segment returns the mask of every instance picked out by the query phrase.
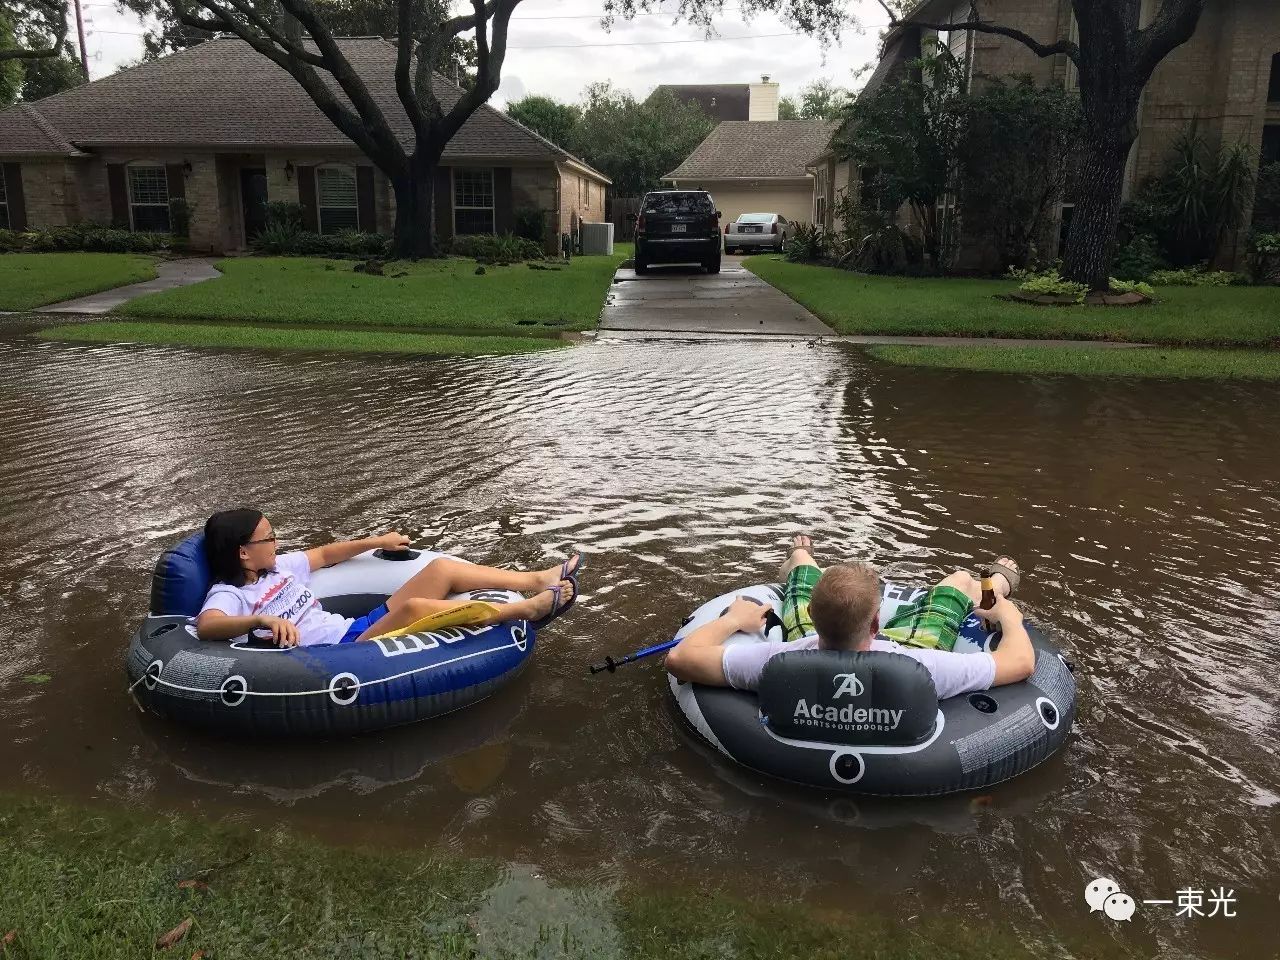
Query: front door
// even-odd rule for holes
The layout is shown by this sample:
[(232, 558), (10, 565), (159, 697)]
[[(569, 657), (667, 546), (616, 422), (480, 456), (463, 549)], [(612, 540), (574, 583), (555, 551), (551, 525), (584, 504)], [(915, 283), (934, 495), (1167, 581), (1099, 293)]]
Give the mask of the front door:
[(240, 173), (245, 237), (247, 242), (252, 240), (266, 226), (267, 200), (267, 178), (265, 168), (242, 168)]

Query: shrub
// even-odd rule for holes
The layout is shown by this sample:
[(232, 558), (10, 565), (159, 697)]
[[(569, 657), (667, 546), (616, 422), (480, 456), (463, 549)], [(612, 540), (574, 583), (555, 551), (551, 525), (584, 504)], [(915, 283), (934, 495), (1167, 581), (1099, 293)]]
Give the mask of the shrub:
[(0, 253), (9, 252), (17, 252), (23, 250), (23, 245), (22, 234), (16, 231), (7, 229), (0, 229)]
[(1056, 260), (1050, 265), (1032, 265), (1025, 268), (1010, 267), (1006, 273), (1006, 278), (1021, 283), (1046, 277), (1057, 278), (1061, 267), (1061, 260)]
[(1155, 291), (1150, 284), (1140, 281), (1126, 281), (1114, 277), (1109, 279), (1109, 286), (1112, 293), (1137, 293), (1155, 300)]
[(1121, 279), (1135, 281), (1146, 280), (1154, 273), (1168, 268), (1168, 263), (1162, 254), (1155, 236), (1148, 232), (1141, 232), (1133, 235), (1131, 239), (1117, 251), (1113, 269), (1115, 276)]
[(184, 198), (174, 197), (169, 200), (170, 220), (170, 228), (172, 236), (183, 239), (189, 238), (190, 232), (190, 222), (192, 205)]
[(1074, 298), (1076, 303), (1083, 303), (1089, 288), (1086, 284), (1063, 280), (1055, 270), (1052, 274), (1041, 275), (1023, 283), (1019, 288), (1024, 293), (1035, 295), (1068, 296)]
[(546, 216), (542, 210), (535, 208), (521, 208), (514, 211), (515, 236), (541, 245), (546, 240)]
[(1209, 271), (1202, 269), (1183, 269), (1179, 270), (1158, 270), (1151, 273), (1149, 280), (1153, 286), (1227, 286), (1239, 284), (1245, 279), (1238, 274), (1227, 271)]
[(367, 233), (351, 230), (329, 235), (305, 231), (288, 222), (270, 221), (251, 242), (253, 249), (260, 254), (296, 256), (309, 256), (354, 259), (387, 256), (390, 250), (390, 238), (383, 235)]
[(448, 253), (455, 256), (464, 257), (501, 264), (515, 263), (527, 260), (541, 260), (544, 256), (541, 244), (509, 233), (500, 235), (480, 234), (459, 236), (453, 238), (442, 245)]
[(266, 211), (265, 222), (267, 226), (274, 225), (291, 227), (300, 233), (303, 229), (303, 209), (299, 203), (283, 201), (269, 201), (266, 205)]
[(788, 261), (800, 263), (821, 262), (829, 256), (831, 245), (831, 240), (823, 229), (816, 225), (800, 223), (796, 225), (795, 232), (787, 244), (785, 255)]
[(0, 250), (12, 252), (69, 252), (73, 251), (153, 253), (171, 246), (172, 238), (167, 234), (137, 232), (101, 225), (88, 220), (75, 225), (39, 229), (25, 232), (4, 231), (5, 235), (0, 241)]
[(1260, 233), (1254, 235), (1251, 241), (1253, 252), (1260, 254), (1276, 254), (1280, 253), (1280, 233)]

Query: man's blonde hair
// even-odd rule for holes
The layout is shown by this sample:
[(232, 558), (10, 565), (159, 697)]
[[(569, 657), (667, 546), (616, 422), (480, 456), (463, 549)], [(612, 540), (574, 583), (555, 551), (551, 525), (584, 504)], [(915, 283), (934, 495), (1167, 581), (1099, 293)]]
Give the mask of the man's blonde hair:
[(854, 649), (870, 636), (873, 621), (878, 615), (881, 602), (881, 584), (878, 572), (868, 564), (861, 562), (829, 566), (822, 574), (814, 588), (808, 611), (820, 639), (820, 647), (831, 649)]

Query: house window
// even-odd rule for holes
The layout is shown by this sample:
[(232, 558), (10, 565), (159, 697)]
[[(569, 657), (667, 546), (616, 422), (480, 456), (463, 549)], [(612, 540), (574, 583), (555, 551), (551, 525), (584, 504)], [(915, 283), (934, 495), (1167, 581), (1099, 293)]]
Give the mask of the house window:
[(165, 166), (129, 166), (128, 171), (128, 187), (131, 223), (133, 231), (167, 233), (170, 229), (170, 218), (167, 174)]
[(1273, 56), (1272, 60), (1269, 85), (1268, 102), (1273, 103), (1280, 102), (1280, 53)]
[(317, 204), (320, 233), (325, 234), (334, 234), (342, 231), (359, 229), (358, 206), (355, 170), (347, 166), (318, 167), (316, 175)]
[(0, 229), (10, 229), (10, 218), (3, 164), (0, 166)]
[(489, 168), (455, 168), (454, 173), (454, 208), (455, 230), (456, 235), (491, 233), (495, 232), (494, 183), (493, 170)]

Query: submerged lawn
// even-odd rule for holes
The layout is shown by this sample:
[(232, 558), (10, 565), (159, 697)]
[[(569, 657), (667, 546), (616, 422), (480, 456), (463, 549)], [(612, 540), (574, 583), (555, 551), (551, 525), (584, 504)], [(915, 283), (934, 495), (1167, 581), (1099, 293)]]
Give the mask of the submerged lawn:
[(403, 353), (457, 356), (474, 356), (531, 352), (566, 346), (564, 341), (542, 337), (484, 336), (353, 330), (318, 329), (278, 326), (249, 326), (209, 323), (200, 324), (126, 321), (79, 324), (47, 328), (36, 333), (42, 339), (106, 343), (126, 342), (205, 347)]
[(223, 260), (219, 265), (223, 278), (142, 298), (122, 306), (118, 313), (135, 319), (202, 320), (359, 328), (393, 328), (513, 336), (553, 336), (564, 330), (581, 330), (595, 326), (620, 257), (578, 257), (558, 270), (538, 270), (527, 265), (487, 266), (479, 276), (475, 261), (458, 259), (387, 263), (385, 277), (355, 273), (354, 262), (299, 258), (248, 258)]
[(0, 310), (15, 311), (26, 310), (137, 282), (153, 279), (156, 275), (155, 261), (151, 257), (135, 254), (91, 253), (9, 253), (0, 255)]
[(866, 351), (878, 359), (894, 364), (992, 372), (1032, 374), (1065, 374), (1085, 376), (1126, 376), (1160, 378), (1280, 379), (1280, 350), (1211, 350), (1155, 348), (1121, 349), (1034, 347), (1020, 348), (956, 346), (952, 347), (872, 346)]
[(1015, 289), (1011, 281), (870, 276), (828, 267), (789, 263), (779, 257), (757, 256), (745, 261), (749, 269), (815, 313), (840, 333), (1107, 340), (1181, 345), (1264, 346), (1280, 342), (1280, 287), (1187, 288), (1163, 287), (1156, 289), (1161, 302), (1148, 307), (1042, 307), (996, 300), (994, 296)]
[[(118, 960), (150, 956), (233, 958), (563, 958), (742, 958), (804, 957), (813, 960), (991, 960), (1021, 960), (1043, 955), (1007, 930), (966, 922), (962, 915), (891, 918), (867, 913), (854, 903), (840, 913), (812, 911), (783, 891), (746, 902), (704, 889), (661, 888), (660, 893), (559, 885), (534, 871), (394, 845), (382, 850), (338, 848), (299, 838), (268, 817), (228, 825), (141, 811), (75, 807), (61, 802), (0, 796), (0, 891), (0, 954), (7, 960), (83, 957)], [(1064, 945), (1078, 956), (1107, 957), (1121, 952), (1107, 935), (1078, 934), (1094, 942)], [(177, 944), (153, 953), (157, 938), (184, 924), (187, 931)]]

